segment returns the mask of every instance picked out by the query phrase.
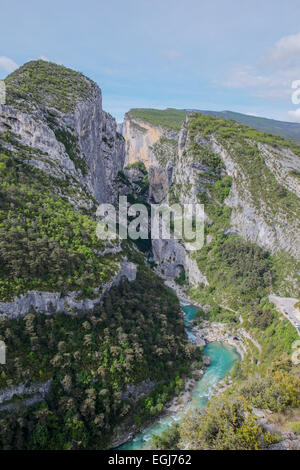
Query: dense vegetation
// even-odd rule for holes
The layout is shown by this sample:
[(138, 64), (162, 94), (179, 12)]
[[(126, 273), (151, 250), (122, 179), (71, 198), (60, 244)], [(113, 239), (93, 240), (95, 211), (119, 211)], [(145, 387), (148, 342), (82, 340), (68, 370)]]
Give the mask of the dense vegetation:
[[(289, 373), (279, 370), (262, 377), (252, 376), (240, 385), (233, 385), (224, 393), (211, 399), (202, 411), (188, 411), (180, 422), (175, 424), (163, 432), (161, 436), (152, 436), (151, 448), (167, 449), (220, 450), (260, 450), (281, 440), (280, 435), (268, 432), (258, 424), (258, 418), (254, 413), (253, 406), (275, 412), (288, 413), (290, 409), (300, 407), (300, 379)], [(297, 423), (292, 421), (290, 429), (298, 430)]]
[(131, 117), (143, 120), (151, 124), (165, 126), (175, 130), (180, 130), (181, 126), (186, 118), (186, 111), (170, 108), (163, 110), (152, 109), (142, 108), (135, 108), (128, 111), (128, 116)]
[[(10, 131), (1, 134), (0, 153), (0, 301), (6, 301), (31, 289), (61, 292), (76, 291), (80, 297), (93, 298), (118, 269), (120, 259), (124, 254), (139, 267), (136, 281), (122, 283), (105, 294), (104, 302), (87, 312), (70, 309), (68, 314), (43, 315), (33, 311), (17, 321), (0, 318), (0, 340), (5, 341), (8, 350), (7, 363), (1, 367), (0, 388), (51, 380), (50, 392), (26, 408), (25, 402), (34, 398), (31, 393), (16, 397), (0, 406), (0, 449), (99, 449), (108, 446), (117, 425), (124, 423), (137, 428), (160, 413), (168, 400), (182, 391), (185, 375), (190, 374), (192, 363), (201, 366), (201, 352), (188, 341), (177, 299), (147, 266), (143, 257), (129, 244), (123, 244), (123, 254), (100, 255), (107, 246), (96, 237), (95, 203), (71, 177), (60, 179), (48, 175), (28, 164), (31, 157), (47, 160), (48, 156), (22, 145)], [(213, 135), (229, 150), (249, 180), (239, 190), (249, 190), (256, 205), (270, 217), (276, 210), (294, 218), (299, 212), (298, 201), (286, 188), (280, 185), (264, 163), (257, 144), (263, 142), (276, 148), (285, 147), (300, 155), (300, 147), (273, 135), (262, 133), (233, 121), (195, 114), (189, 121), (190, 152), (196, 162), (208, 168), (200, 177), (203, 190), (199, 194), (210, 220), (204, 231), (211, 240), (194, 256), (201, 271), (208, 277), (209, 285), (191, 289), (190, 294), (199, 302), (210, 306), (210, 311), (200, 309), (195, 321), (201, 322), (205, 319), (224, 321), (238, 336), (240, 326), (252, 335), (243, 361), (234, 365), (232, 375), (236, 383), (221, 396), (213, 399), (203, 411), (187, 414), (183, 421), (151, 440), (154, 448), (231, 449), (260, 449), (278, 439), (263, 431), (253, 413), (253, 407), (268, 408), (274, 413), (282, 413), (300, 406), (300, 382), (290, 357), (293, 343), (298, 336), (292, 325), (278, 313), (268, 301), (268, 294), (284, 275), (280, 260), (257, 246), (243, 240), (229, 231), (231, 211), (224, 203), (232, 187), (232, 178), (224, 175), (224, 165), (221, 158), (199, 142), (198, 135), (207, 138)], [(56, 125), (59, 112), (71, 112), (78, 101), (89, 99), (94, 92), (94, 83), (77, 72), (43, 61), (35, 61), (24, 65), (6, 79), (8, 104), (30, 112), (47, 106), (45, 117), (77, 168), (85, 174), (86, 166), (79, 153), (78, 144), (72, 133)], [(129, 203), (144, 202), (149, 188), (148, 174), (144, 165), (138, 161), (119, 173), (115, 184), (131, 189)], [(186, 118), (186, 111), (174, 110), (132, 109), (128, 116), (178, 131)], [(162, 165), (176, 154), (176, 141), (162, 137), (152, 150)], [(128, 397), (127, 386), (141, 384), (147, 378), (156, 383), (153, 389), (145, 398)], [(135, 243), (141, 251), (149, 251), (151, 242), (147, 240)], [(182, 287), (187, 283), (184, 268), (175, 280)], [(169, 198), (179, 199), (180, 193), (191, 189), (178, 186)], [(131, 180), (127, 170), (139, 170), (140, 174), (136, 181)]]
[[(51, 386), (44, 399), (29, 390), (23, 395), (17, 395), (0, 405), (0, 448), (5, 449), (39, 449), (102, 448), (108, 445), (115, 427), (124, 420), (129, 424), (137, 426), (161, 412), (166, 401), (182, 390), (184, 376), (189, 373), (192, 361), (199, 361), (199, 352), (188, 342), (178, 301), (146, 264), (143, 256), (137, 253), (130, 243), (123, 243), (121, 253), (101, 255), (108, 245), (96, 237), (95, 202), (78, 182), (68, 175), (61, 179), (45, 173), (29, 163), (31, 159), (42, 160), (51, 166), (55, 164), (48, 155), (23, 145), (7, 124), (7, 131), (1, 134), (0, 149), (0, 301), (9, 301), (14, 296), (32, 290), (59, 292), (63, 296), (69, 291), (77, 291), (78, 298), (99, 296), (104, 283), (110, 280), (119, 268), (121, 257), (126, 256), (138, 266), (137, 280), (131, 283), (124, 282), (106, 292), (103, 303), (88, 311), (69, 308), (67, 313), (45, 315), (33, 311), (18, 320), (0, 319), (0, 338), (7, 345), (7, 363), (0, 368), (0, 388), (51, 382)], [(58, 113), (71, 111), (76, 102), (89, 97), (95, 85), (80, 74), (42, 61), (27, 64), (7, 78), (8, 103), (30, 113), (44, 106), (45, 118), (77, 167), (84, 173), (85, 169), (72, 133), (62, 129), (57, 125)], [(124, 398), (127, 386), (141, 383), (148, 378), (155, 382), (155, 387), (146, 399)], [(131, 167), (140, 171), (140, 177), (130, 183), (135, 190), (131, 198), (143, 197), (149, 188), (148, 175), (144, 166), (138, 164)], [(123, 183), (128, 181), (124, 173), (119, 176)]]
[(190, 120), (189, 128), (192, 147), (198, 147), (194, 139), (199, 132), (204, 137), (208, 137), (213, 134), (229, 152), (246, 176), (247, 180), (243, 184), (238, 187), (239, 192), (249, 191), (256, 207), (262, 210), (265, 217), (272, 217), (276, 211), (283, 213), (285, 217), (289, 217), (299, 214), (299, 206), (297, 196), (279, 184), (274, 175), (265, 163), (258, 146), (259, 143), (263, 143), (268, 144), (275, 148), (290, 148), (296, 155), (300, 156), (300, 146), (294, 143), (286, 141), (281, 137), (261, 132), (233, 121), (198, 114), (194, 114)]
[(87, 296), (94, 296), (93, 287), (98, 287), (111, 278), (117, 268), (118, 255), (108, 255), (104, 258), (100, 253), (105, 248), (104, 243), (96, 237), (96, 221), (83, 213), (77, 212), (67, 199), (77, 187), (72, 185), (73, 181), (62, 181), (46, 175), (41, 171), (26, 163), (29, 150), (21, 147), (16, 140), (10, 137), (10, 141), (18, 147), (15, 153), (2, 146), (0, 148), (0, 262), (0, 300), (5, 300), (31, 289), (35, 289), (65, 292), (69, 290), (81, 291)]
[(222, 303), (228, 296), (231, 301), (230, 303), (233, 308), (246, 304), (265, 295), (272, 281), (273, 274), (269, 254), (265, 251), (256, 245), (249, 243), (234, 235), (225, 235), (219, 232), (215, 237), (213, 242), (205, 245), (202, 250), (198, 252), (196, 257), (200, 270), (205, 271), (210, 282), (210, 286), (205, 289), (202, 293), (203, 296), (214, 291), (215, 298)]
[(154, 155), (160, 166), (165, 167), (166, 167), (168, 162), (176, 158), (177, 153), (178, 143), (176, 139), (171, 139), (164, 136), (162, 136), (151, 148), (152, 152)]
[(280, 437), (265, 431), (257, 424), (257, 419), (252, 410), (253, 405), (262, 408), (267, 408), (274, 411), (279, 410), (285, 410), (290, 406), (296, 407), (300, 405), (300, 379), (281, 371), (260, 379), (251, 379), (241, 387), (232, 387), (224, 394), (211, 400), (202, 412), (188, 413), (180, 424), (179, 429), (180, 440), (178, 446), (191, 449), (218, 450), (258, 450), (278, 441)]
[(278, 135), (285, 139), (294, 141), (300, 145), (300, 125), (297, 123), (279, 121), (271, 119), (248, 115), (230, 111), (223, 111), (219, 112), (215, 111), (198, 111), (202, 114), (206, 114), (217, 117), (221, 117), (230, 120), (236, 121), (253, 128), (263, 132)]
[[(89, 313), (74, 315), (56, 314), (50, 317), (37, 314), (28, 314), (23, 319), (12, 321), (2, 318), (0, 322), (0, 338), (6, 342), (9, 351), (7, 364), (1, 368), (0, 383), (2, 387), (22, 382), (52, 380), (51, 389), (44, 402), (28, 408), (22, 406), (22, 401), (14, 400), (15, 412), (3, 412), (0, 421), (0, 448), (55, 449), (76, 447), (85, 448), (100, 448), (107, 445), (108, 439), (116, 423), (130, 415), (139, 424), (147, 418), (161, 411), (163, 404), (183, 387), (180, 375), (188, 373), (190, 362), (195, 358), (196, 350), (187, 340), (177, 299), (146, 266), (139, 272), (137, 280), (131, 283), (125, 282), (105, 295), (104, 305)], [(148, 398), (135, 405), (129, 400), (122, 400), (122, 393), (128, 384), (138, 383), (147, 378), (157, 381), (157, 387)]]
[[(211, 400), (202, 412), (191, 412), (178, 424), (165, 431), (161, 436), (153, 436), (152, 448), (171, 449), (177, 448), (202, 449), (260, 449), (283, 438), (266, 432), (257, 424), (257, 418), (252, 411), (253, 407), (268, 409), (274, 414), (281, 413), (290, 429), (294, 429), (291, 420), (298, 413), (300, 402), (299, 368), (291, 362), (293, 343), (299, 338), (293, 325), (278, 312), (268, 300), (268, 295), (283, 284), (283, 280), (295, 271), (296, 261), (281, 252), (274, 255), (234, 234), (230, 229), (231, 209), (224, 202), (229, 195), (233, 180), (222, 171), (222, 160), (206, 146), (204, 140), (213, 136), (227, 150), (246, 176), (239, 191), (247, 190), (253, 198), (254, 205), (269, 215), (276, 211), (289, 216), (289, 222), (294, 221), (299, 209), (297, 197), (280, 185), (265, 164), (258, 148), (260, 141), (277, 148), (289, 148), (299, 155), (299, 147), (278, 137), (262, 133), (232, 121), (196, 114), (189, 119), (188, 147), (182, 157), (206, 166), (205, 174), (199, 172), (198, 181), (201, 189), (198, 194), (199, 201), (205, 204), (205, 211), (209, 218), (205, 228), (207, 242), (202, 249), (193, 255), (201, 272), (206, 276), (209, 285), (190, 288), (189, 295), (202, 305), (209, 306), (210, 310), (200, 308), (194, 320), (201, 327), (204, 320), (226, 322), (226, 328), (239, 338), (245, 331), (244, 342), (248, 349), (242, 361), (236, 362), (231, 374), (235, 384), (228, 391)], [(191, 189), (176, 183), (170, 190), (170, 198), (180, 199), (180, 194)], [(285, 296), (292, 296), (288, 289)], [(241, 183), (235, 179), (235, 185)]]

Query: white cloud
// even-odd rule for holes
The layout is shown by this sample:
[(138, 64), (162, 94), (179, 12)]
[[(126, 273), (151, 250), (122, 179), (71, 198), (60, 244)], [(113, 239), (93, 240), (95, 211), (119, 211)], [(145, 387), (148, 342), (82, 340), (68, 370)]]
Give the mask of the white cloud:
[(17, 69), (18, 67), (18, 66), (13, 60), (9, 58), (4, 56), (0, 56), (0, 68), (4, 70), (6, 72), (10, 73)]
[(267, 57), (266, 60), (270, 63), (276, 64), (277, 63), (282, 64), (283, 62), (292, 61), (292, 62), (297, 61), (299, 62), (300, 56), (300, 32), (293, 35), (286, 36), (280, 39), (275, 45)]
[(48, 61), (49, 63), (49, 59), (45, 56), (41, 55), (43, 56), (40, 56), (40, 59), (44, 61)]
[(292, 121), (300, 123), (300, 108), (294, 111), (289, 111), (288, 114), (290, 118)]
[(300, 33), (294, 35), (286, 36), (277, 41), (266, 56), (261, 58), (256, 64), (236, 66), (230, 73), (228, 77), (222, 84), (227, 87), (231, 88), (250, 89), (253, 95), (263, 98), (288, 99), (291, 95), (291, 85), (292, 81), (300, 79)]

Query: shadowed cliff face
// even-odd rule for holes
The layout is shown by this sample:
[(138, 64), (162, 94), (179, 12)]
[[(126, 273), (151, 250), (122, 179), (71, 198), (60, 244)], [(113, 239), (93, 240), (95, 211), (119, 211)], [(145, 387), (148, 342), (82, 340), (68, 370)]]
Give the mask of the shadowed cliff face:
[[(124, 139), (117, 131), (116, 121), (102, 109), (101, 91), (96, 84), (77, 72), (45, 61), (32, 61), (19, 69), (5, 79), (7, 100), (5, 105), (0, 105), (0, 137), (1, 183), (0, 226), (1, 231), (0, 264), (0, 287), (1, 313), (26, 314), (32, 307), (47, 314), (53, 310), (62, 311), (73, 303), (79, 308), (87, 310), (100, 302), (104, 290), (111, 287), (113, 277), (120, 275), (125, 257), (121, 247), (99, 239), (96, 235), (96, 214), (97, 204), (103, 202), (115, 203), (119, 194), (115, 181), (119, 171), (123, 168), (125, 156)], [(14, 257), (21, 260), (18, 266), (13, 262)], [(18, 244), (18, 256), (15, 255), (16, 243)], [(8, 207), (14, 212), (11, 218)], [(20, 282), (14, 282), (17, 276)]]

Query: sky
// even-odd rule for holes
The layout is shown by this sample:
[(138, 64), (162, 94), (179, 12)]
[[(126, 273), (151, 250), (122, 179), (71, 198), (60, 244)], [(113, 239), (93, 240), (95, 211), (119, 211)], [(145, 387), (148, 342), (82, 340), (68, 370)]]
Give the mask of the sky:
[(83, 73), (99, 84), (103, 95), (103, 107), (121, 122), (125, 112), (134, 107), (177, 108), (189, 108), (213, 110), (229, 110), (283, 120), (300, 122), (300, 106), (292, 102), (292, 83), (300, 79), (300, 0), (146, 0), (53, 0), (45, 2), (33, 0), (0, 0), (0, 79), (27, 61), (41, 58), (70, 67)]

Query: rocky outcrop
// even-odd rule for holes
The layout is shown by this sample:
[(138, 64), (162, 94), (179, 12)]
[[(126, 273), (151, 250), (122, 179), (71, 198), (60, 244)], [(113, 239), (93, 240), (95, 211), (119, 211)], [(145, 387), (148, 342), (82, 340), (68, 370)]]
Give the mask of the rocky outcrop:
[(270, 169), (279, 183), (287, 189), (294, 193), (300, 198), (300, 158), (296, 155), (289, 149), (278, 149), (265, 144), (258, 144), (258, 147), (264, 157), (264, 160), (266, 164)]
[[(149, 203), (199, 203), (199, 195), (204, 194), (210, 198), (210, 191), (215, 182), (228, 174), (232, 179), (231, 189), (224, 203), (231, 208), (230, 228), (224, 227), (224, 233), (233, 233), (274, 253), (282, 250), (296, 258), (300, 257), (300, 241), (299, 223), (294, 214), (277, 201), (275, 206), (266, 188), (264, 195), (254, 194), (251, 181), (256, 177), (249, 172), (256, 170), (236, 158), (235, 149), (226, 144), (214, 134), (196, 134), (191, 137), (190, 124), (191, 118), (187, 118), (180, 131), (171, 135), (161, 126), (156, 126), (133, 117), (128, 113), (125, 119), (123, 131), (126, 142), (126, 161), (143, 161), (149, 170)], [(207, 284), (207, 279), (199, 270), (196, 262), (185, 250), (184, 243), (173, 240), (152, 240), (154, 259), (163, 275), (168, 279), (176, 278), (183, 267), (190, 285)], [(290, 150), (261, 143), (247, 141), (254, 151), (259, 150), (267, 172), (271, 171), (278, 183), (296, 195), (300, 195), (299, 178), (300, 158)], [(191, 150), (193, 140), (205, 156), (204, 160)], [(214, 165), (214, 155), (219, 158), (222, 164)], [(206, 243), (212, 242), (213, 237), (210, 233), (206, 239)], [(206, 214), (204, 220), (209, 224), (213, 223)], [(271, 184), (272, 176), (266, 184)], [(216, 204), (222, 204), (216, 200)]]
[(164, 199), (168, 192), (169, 186), (169, 181), (168, 172), (163, 168), (150, 166), (149, 171), (149, 187), (150, 185), (149, 198), (150, 202), (157, 204), (161, 202)]
[(270, 451), (277, 450), (300, 450), (300, 437), (293, 433), (289, 433), (289, 437), (284, 439), (278, 443), (272, 445), (266, 448), (266, 450), (272, 450)]
[[(252, 241), (274, 253), (281, 249), (288, 252), (297, 258), (300, 258), (300, 234), (299, 223), (297, 218), (287, 220), (286, 214), (274, 211), (270, 214), (270, 209), (261, 197), (261, 206), (259, 207), (254, 203), (252, 193), (247, 189), (248, 183), (248, 177), (243, 171), (241, 167), (224, 147), (217, 142), (215, 138), (212, 138), (209, 143), (212, 151), (221, 157), (225, 165), (227, 174), (233, 177), (231, 190), (229, 196), (225, 201), (228, 206), (232, 208), (231, 222), (231, 226), (235, 233), (241, 236), (246, 240)], [(273, 154), (267, 146), (261, 144), (260, 149), (263, 155), (268, 157), (265, 160), (270, 168), (274, 170), (274, 165), (269, 164)], [(275, 153), (282, 155), (288, 154), (290, 156), (291, 152), (283, 149)], [(286, 183), (290, 190), (297, 187), (290, 183)], [(299, 158), (294, 155), (294, 159)], [(278, 176), (276, 170), (274, 174)], [(270, 200), (268, 204), (273, 204)], [(282, 182), (282, 176), (279, 181)]]
[[(45, 396), (48, 392), (51, 384), (51, 380), (40, 383), (34, 383), (30, 385), (22, 384), (7, 388), (0, 391), (0, 411), (11, 411), (16, 408), (17, 404), (15, 403), (6, 403), (19, 397), (20, 397), (22, 404), (26, 406), (30, 406), (34, 404), (43, 400)], [(23, 399), (24, 394), (25, 396), (31, 395), (30, 397)]]
[(124, 167), (125, 153), (125, 143), (123, 138), (117, 131), (117, 124), (114, 118), (102, 110), (102, 100), (101, 91), (97, 85), (91, 82), (91, 90), (88, 98), (76, 102), (71, 112), (65, 113), (52, 107), (34, 103), (34, 111), (28, 112), (25, 105), (23, 111), (12, 106), (0, 105), (0, 133), (9, 133), (12, 138), (5, 144), (11, 150), (25, 149), (28, 156), (28, 163), (56, 177), (65, 179), (71, 177), (82, 187), (77, 191), (82, 191), (83, 187), (97, 202), (115, 202), (117, 196), (114, 184), (114, 180), (118, 173)]
[[(214, 183), (222, 171), (214, 169), (208, 165), (198, 161), (190, 150), (190, 146), (191, 144), (188, 129), (188, 119), (183, 125), (180, 131), (178, 143), (178, 153), (174, 163), (172, 184), (174, 189), (175, 199), (182, 204), (193, 204), (199, 203), (199, 199), (198, 195), (201, 193), (206, 192), (208, 185)], [(202, 139), (201, 144), (207, 147), (207, 143)]]
[(114, 185), (117, 191), (117, 194), (121, 196), (127, 196), (131, 195), (135, 198), (143, 199), (147, 202), (149, 195), (149, 185), (148, 181), (147, 174), (139, 169), (134, 167), (131, 168), (127, 166), (124, 170), (119, 172), (117, 177), (115, 178)]
[(42, 394), (46, 394), (50, 387), (51, 380), (41, 383), (36, 383), (29, 385), (24, 384), (20, 384), (16, 386), (7, 388), (0, 391), (0, 405), (4, 402), (12, 399), (16, 396), (23, 395), (31, 395), (37, 393)]
[(11, 143), (2, 142), (8, 149), (17, 151), (21, 147), (26, 147), (30, 148), (27, 162), (54, 176), (64, 178), (68, 175), (79, 178), (79, 174), (76, 170), (74, 163), (66, 152), (64, 145), (56, 139), (55, 135), (42, 114), (39, 115), (39, 119), (35, 116), (23, 112), (13, 107), (0, 104), (0, 133), (12, 133), (16, 139)]
[(135, 401), (133, 402), (137, 402), (139, 399), (149, 395), (149, 394), (153, 389), (156, 385), (156, 382), (149, 379), (148, 379), (144, 381), (135, 385), (127, 385), (126, 389), (122, 394), (122, 400), (126, 400), (129, 399)]
[(238, 352), (241, 355), (242, 359), (247, 352), (250, 345), (254, 345), (260, 353), (261, 351), (261, 347), (259, 343), (243, 328), (232, 328), (227, 324), (215, 322), (204, 321), (203, 322), (203, 327), (200, 328), (196, 326), (192, 328), (192, 332), (195, 338), (195, 345), (202, 346), (211, 342), (223, 342), (231, 346), (235, 347)]
[(58, 312), (63, 312), (69, 314), (79, 311), (83, 311), (92, 310), (96, 304), (101, 303), (105, 293), (113, 286), (118, 285), (126, 279), (130, 282), (136, 279), (137, 266), (133, 263), (129, 262), (124, 258), (119, 271), (110, 281), (102, 286), (101, 289), (95, 289), (95, 299), (80, 299), (80, 292), (70, 292), (64, 296), (59, 292), (29, 291), (22, 295), (14, 298), (12, 302), (0, 302), (0, 316), (6, 316), (10, 319), (16, 319), (25, 316), (28, 312), (32, 311), (49, 315)]
[(208, 283), (206, 278), (199, 270), (196, 262), (186, 250), (183, 244), (174, 239), (165, 240), (161, 239), (152, 239), (152, 248), (154, 261), (159, 266), (159, 270), (165, 279), (173, 279), (178, 277), (183, 268), (184, 269), (187, 282), (191, 286), (196, 286), (200, 284), (208, 285)]
[(117, 132), (117, 124), (114, 118), (102, 110), (102, 103), (101, 90), (96, 86), (93, 97), (89, 101), (78, 103), (74, 112), (65, 116), (63, 120), (68, 129), (73, 129), (74, 134), (77, 139), (81, 155), (88, 167), (87, 173), (82, 179), (89, 189), (91, 193), (98, 202), (115, 202), (117, 195), (114, 188), (114, 180), (118, 173), (124, 167), (125, 153), (125, 145), (124, 140), (121, 135)]

